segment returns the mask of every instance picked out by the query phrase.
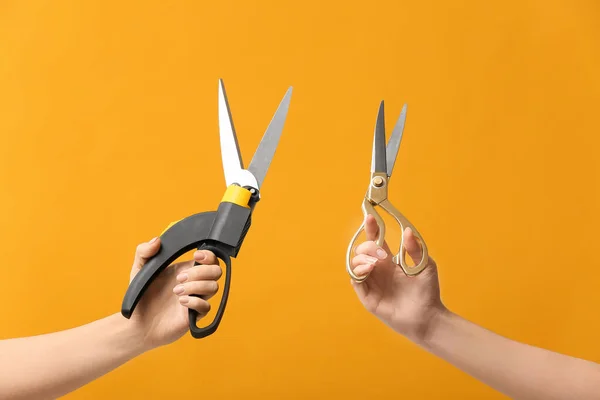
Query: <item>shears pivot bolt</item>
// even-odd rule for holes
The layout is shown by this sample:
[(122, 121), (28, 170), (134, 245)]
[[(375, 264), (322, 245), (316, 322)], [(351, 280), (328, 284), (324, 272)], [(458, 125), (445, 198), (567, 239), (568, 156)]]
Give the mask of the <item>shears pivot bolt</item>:
[(375, 187), (382, 187), (384, 185), (384, 181), (382, 177), (378, 176), (374, 178), (372, 182)]

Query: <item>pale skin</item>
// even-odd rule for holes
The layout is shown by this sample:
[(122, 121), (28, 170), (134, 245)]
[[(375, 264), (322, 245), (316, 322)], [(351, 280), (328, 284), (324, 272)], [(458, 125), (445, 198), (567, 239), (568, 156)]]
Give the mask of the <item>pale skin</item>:
[[(358, 297), (367, 310), (392, 329), (410, 340), (422, 348), (443, 359), (470, 375), (511, 398), (533, 400), (573, 399), (584, 400), (600, 399), (600, 365), (592, 362), (553, 352), (508, 339), (483, 328), (450, 311), (441, 301), (436, 262), (430, 257), (425, 271), (414, 277), (407, 277), (400, 267), (393, 263), (391, 252), (386, 242), (381, 249), (375, 243), (378, 233), (378, 227), (373, 216), (367, 216), (366, 221), (367, 240), (358, 246), (351, 265), (355, 274), (360, 275), (370, 272), (369, 277), (362, 283), (351, 281)], [(408, 227), (403, 233), (407, 252), (415, 263), (420, 262), (422, 256), (420, 246)]]
[[(4, 340), (0, 341), (0, 400), (55, 399), (75, 390), (147, 351), (172, 343), (188, 332), (188, 309), (196, 309), (201, 319), (210, 310), (209, 299), (216, 294), (222, 271), (214, 254), (207, 251), (196, 251), (192, 260), (171, 265), (152, 284), (140, 302), (131, 318), (127, 319), (117, 313), (85, 325), (58, 332), (36, 336)], [(130, 280), (137, 274), (149, 258), (160, 249), (160, 238), (138, 245), (130, 275)], [(194, 266), (194, 260), (203, 265)], [(203, 298), (189, 296), (193, 294)]]

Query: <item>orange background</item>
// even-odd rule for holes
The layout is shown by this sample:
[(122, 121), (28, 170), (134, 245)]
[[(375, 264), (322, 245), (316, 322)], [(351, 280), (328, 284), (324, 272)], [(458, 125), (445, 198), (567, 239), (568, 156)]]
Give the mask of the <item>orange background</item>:
[(250, 159), (287, 86), (295, 86), (286, 128), (266, 180), (251, 231), (234, 266), (231, 297), (223, 323), (215, 336), (197, 342), (187, 335), (176, 344), (145, 354), (66, 398), (315, 398), (498, 399), (503, 397), (389, 330), (363, 309), (352, 291), (344, 265), (345, 248), (361, 219), (360, 204), (368, 183), (373, 128), (379, 101), (385, 98), (389, 133), (404, 103), (409, 104), (407, 124), (390, 192), (391, 200), (419, 228), (440, 268), (443, 301), (454, 311), (507, 337), (600, 362), (597, 245), (600, 130), (600, 33), (597, 1), (513, 1), (493, 2), (371, 1), (359, 5), (338, 1), (234, 1), (207, 2), (3, 1), (0, 6), (0, 176), (1, 336), (5, 338), (45, 333), (77, 326), (119, 311), (136, 245), (158, 234), (170, 222), (196, 212), (216, 209), (225, 188), (218, 141), (217, 80), (224, 78), (245, 163)]

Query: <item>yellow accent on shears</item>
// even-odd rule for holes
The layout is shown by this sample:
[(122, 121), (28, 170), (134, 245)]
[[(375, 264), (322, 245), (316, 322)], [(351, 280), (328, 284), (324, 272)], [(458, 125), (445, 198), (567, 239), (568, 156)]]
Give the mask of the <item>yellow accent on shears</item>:
[[(226, 190), (221, 202), (230, 202), (246, 208), (250, 208), (248, 204), (252, 194), (249, 190), (236, 185), (230, 185)], [(182, 219), (172, 222), (161, 232), (160, 237), (169, 229), (174, 225), (181, 221)]]
[(229, 185), (226, 190), (221, 201), (222, 202), (228, 202), (233, 203), (246, 208), (250, 208), (248, 204), (250, 200), (252, 193), (248, 190), (242, 187), (235, 185)]

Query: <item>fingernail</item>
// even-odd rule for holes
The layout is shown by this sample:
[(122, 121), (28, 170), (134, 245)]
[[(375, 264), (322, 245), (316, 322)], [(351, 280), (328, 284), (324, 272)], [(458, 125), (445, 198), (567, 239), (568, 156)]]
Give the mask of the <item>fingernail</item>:
[(184, 288), (183, 285), (177, 285), (173, 290), (174, 293), (178, 295), (183, 293), (184, 292)]
[(375, 264), (378, 260), (377, 258), (369, 256), (366, 256), (367, 261), (372, 264)]
[(381, 248), (378, 248), (376, 252), (378, 257), (381, 259), (385, 259), (387, 257), (387, 253)]
[(189, 301), (189, 297), (187, 296), (182, 296), (179, 300), (181, 304), (187, 304)]
[(206, 254), (203, 252), (198, 252), (196, 256), (196, 261), (201, 261), (205, 259), (206, 258)]
[(188, 276), (186, 273), (182, 273), (178, 275), (176, 279), (180, 282), (184, 282), (188, 280), (189, 277)]
[(159, 237), (155, 237), (148, 243), (150, 244), (154, 243), (158, 238)]

